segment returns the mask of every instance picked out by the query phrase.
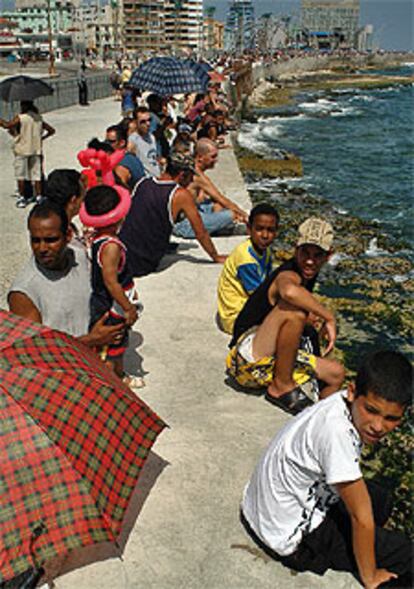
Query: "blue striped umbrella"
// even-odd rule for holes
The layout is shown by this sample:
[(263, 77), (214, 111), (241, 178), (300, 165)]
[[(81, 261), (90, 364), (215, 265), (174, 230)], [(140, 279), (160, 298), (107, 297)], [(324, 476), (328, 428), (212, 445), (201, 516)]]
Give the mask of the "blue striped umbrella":
[(145, 62), (135, 69), (128, 83), (142, 91), (148, 91), (153, 92), (161, 96), (167, 96), (181, 93), (204, 92), (204, 87), (202, 82), (191, 67), (183, 61), (173, 57), (154, 57)]

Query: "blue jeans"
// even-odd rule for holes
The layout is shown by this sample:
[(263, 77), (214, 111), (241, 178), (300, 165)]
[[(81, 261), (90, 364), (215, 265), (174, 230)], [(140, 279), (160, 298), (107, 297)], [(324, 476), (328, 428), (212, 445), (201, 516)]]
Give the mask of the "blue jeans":
[[(210, 235), (213, 235), (223, 229), (233, 225), (233, 213), (228, 209), (223, 209), (217, 212), (213, 212), (213, 202), (209, 201), (196, 205), (204, 225)], [(175, 224), (173, 230), (173, 234), (178, 237), (187, 238), (196, 238), (192, 227), (189, 221), (186, 218)]]

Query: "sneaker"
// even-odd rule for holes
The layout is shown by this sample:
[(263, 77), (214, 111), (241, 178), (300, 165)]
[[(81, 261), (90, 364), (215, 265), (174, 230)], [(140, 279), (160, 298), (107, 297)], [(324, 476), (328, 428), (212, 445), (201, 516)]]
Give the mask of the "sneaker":
[(16, 201), (15, 206), (18, 208), (24, 208), (29, 204), (27, 200), (24, 196), (19, 196)]
[(26, 198), (22, 196), (18, 197), (20, 198), (17, 198), (15, 205), (18, 208), (24, 208), (30, 204), (31, 204), (37, 201), (35, 197)]
[(42, 196), (43, 195), (39, 195), (37, 196), (36, 196), (35, 200), (36, 204), (40, 204), (46, 200), (46, 197)]

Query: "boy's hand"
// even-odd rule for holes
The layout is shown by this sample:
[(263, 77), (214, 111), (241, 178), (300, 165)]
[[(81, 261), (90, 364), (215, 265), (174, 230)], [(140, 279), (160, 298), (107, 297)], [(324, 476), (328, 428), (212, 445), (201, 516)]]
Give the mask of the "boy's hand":
[(218, 254), (214, 256), (213, 261), (216, 263), (224, 264), (227, 258), (227, 255), (224, 255)]
[(381, 584), (398, 577), (398, 575), (389, 571), (385, 569), (376, 569), (373, 576), (371, 580), (367, 581), (364, 581), (364, 585), (365, 589), (375, 589), (381, 585)]
[(125, 315), (126, 325), (131, 326), (137, 321), (138, 317), (136, 306), (131, 304), (127, 310), (125, 310)]
[(327, 356), (333, 349), (335, 344), (336, 338), (336, 322), (334, 316), (332, 318), (326, 321), (321, 331), (321, 335), (327, 339), (328, 341), (327, 347), (325, 349), (322, 354), (322, 357)]

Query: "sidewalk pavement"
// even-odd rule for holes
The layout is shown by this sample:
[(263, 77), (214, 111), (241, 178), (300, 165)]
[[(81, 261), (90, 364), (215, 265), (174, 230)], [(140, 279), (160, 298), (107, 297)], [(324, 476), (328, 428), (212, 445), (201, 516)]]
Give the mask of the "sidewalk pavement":
[[(330, 572), (323, 577), (307, 573), (296, 575), (264, 555), (247, 535), (239, 521), (239, 505), (243, 489), (260, 455), (273, 435), (289, 419), (286, 414), (265, 402), (263, 398), (238, 392), (226, 384), (224, 368), (228, 339), (215, 325), (216, 286), (221, 267), (212, 262), (194, 240), (180, 240), (177, 254), (164, 258), (161, 271), (135, 281), (145, 311), (134, 329), (126, 367), (131, 373), (142, 364), (147, 386), (137, 392), (170, 426), (158, 439), (144, 469), (129, 509), (119, 541), (119, 550), (113, 545), (94, 546), (71, 555), (61, 565), (61, 573), (55, 582), (57, 589), (273, 589), (319, 588), (354, 589), (360, 586), (349, 575)], [(89, 109), (74, 107), (50, 113), (44, 118), (57, 128), (57, 135), (46, 143), (46, 169), (76, 166), (75, 155), (93, 135), (102, 136), (105, 127), (118, 119), (120, 104), (108, 99), (94, 103)], [(0, 270), (0, 295), (4, 306), (6, 288), (28, 254), (25, 220), (27, 212), (16, 209), (9, 195), (13, 190), (12, 159), (1, 135), (0, 144), (4, 164), (3, 181), (0, 190), (2, 201), (2, 264)], [(248, 210), (249, 199), (232, 150), (221, 150), (217, 169), (211, 175), (226, 194)], [(244, 237), (214, 239), (219, 253), (229, 253)]]

